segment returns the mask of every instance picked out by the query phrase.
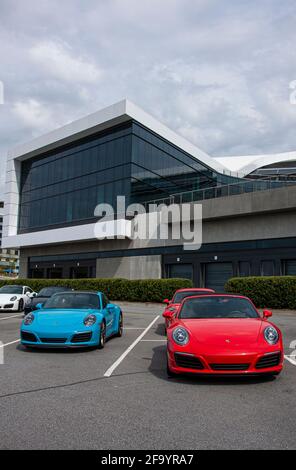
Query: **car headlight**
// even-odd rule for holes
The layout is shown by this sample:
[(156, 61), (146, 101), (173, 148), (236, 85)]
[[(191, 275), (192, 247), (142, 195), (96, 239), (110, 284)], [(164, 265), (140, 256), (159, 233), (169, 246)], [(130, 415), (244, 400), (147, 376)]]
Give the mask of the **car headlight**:
[(10, 301), (14, 301), (17, 300), (17, 296), (14, 296), (10, 298)]
[(35, 317), (34, 316), (32, 313), (29, 313), (24, 319), (24, 324), (26, 325), (30, 325), (33, 321)]
[(84, 325), (87, 326), (91, 326), (95, 323), (97, 319), (95, 315), (91, 314), (87, 316), (84, 320)]
[(176, 308), (175, 307), (171, 307), (171, 308), (166, 309), (171, 312), (175, 312), (176, 310)]
[(172, 335), (175, 342), (179, 345), (185, 345), (187, 344), (189, 340), (189, 336), (187, 330), (181, 327), (177, 327), (173, 332)]
[(274, 327), (270, 326), (268, 327), (266, 327), (264, 331), (264, 335), (265, 339), (268, 343), (273, 345), (277, 343), (279, 339), (279, 335), (277, 331)]

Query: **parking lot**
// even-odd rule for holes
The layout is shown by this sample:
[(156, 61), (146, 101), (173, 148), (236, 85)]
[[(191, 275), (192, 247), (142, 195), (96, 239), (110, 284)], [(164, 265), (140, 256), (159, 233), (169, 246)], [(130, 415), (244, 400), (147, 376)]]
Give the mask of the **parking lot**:
[(166, 375), (166, 341), (161, 314), (164, 306), (155, 304), (132, 304), (122, 303), (125, 330), (123, 337), (109, 340), (103, 350), (26, 350), (18, 343), (21, 314), (0, 312), (0, 339), (4, 345), (4, 364), (0, 366), (0, 449), (7, 449), (269, 449), (295, 449), (296, 395), (296, 367), (290, 357), (292, 350), (289, 345), (296, 337), (296, 312), (274, 312), (273, 321), (283, 330), (286, 356), (284, 372), (276, 379), (253, 378), (206, 378), (186, 377), (168, 379)]

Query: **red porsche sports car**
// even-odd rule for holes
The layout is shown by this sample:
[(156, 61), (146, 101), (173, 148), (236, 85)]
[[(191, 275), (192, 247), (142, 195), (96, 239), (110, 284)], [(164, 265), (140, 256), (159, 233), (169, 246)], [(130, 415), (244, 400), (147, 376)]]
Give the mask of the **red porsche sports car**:
[(163, 313), (165, 320), (165, 324), (166, 328), (168, 328), (172, 320), (176, 314), (183, 300), (187, 297), (199, 295), (208, 295), (216, 292), (212, 289), (202, 288), (184, 288), (176, 291), (174, 295), (172, 300), (166, 299), (162, 302), (167, 305)]
[(188, 372), (197, 374), (218, 375), (255, 375), (262, 374), (277, 375), (281, 372), (283, 365), (283, 347), (281, 331), (267, 319), (273, 314), (268, 310), (264, 310), (262, 317), (250, 299), (242, 296), (225, 294), (211, 294), (213, 295), (194, 296), (185, 298), (167, 330), (167, 356), (168, 360), (167, 369), (169, 376)]

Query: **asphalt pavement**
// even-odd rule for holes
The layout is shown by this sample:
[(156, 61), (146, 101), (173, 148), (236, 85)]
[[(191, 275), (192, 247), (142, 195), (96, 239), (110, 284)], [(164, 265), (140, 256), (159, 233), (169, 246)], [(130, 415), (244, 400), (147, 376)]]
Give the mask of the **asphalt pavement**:
[(0, 339), (4, 345), (4, 364), (0, 365), (0, 449), (156, 449), (295, 449), (296, 395), (296, 366), (291, 356), (294, 347), (292, 341), (296, 339), (296, 312), (275, 312), (272, 320), (283, 330), (286, 356), (284, 371), (275, 379), (253, 378), (207, 378), (186, 377), (168, 379), (166, 375), (166, 341), (161, 314), (164, 306), (156, 304), (134, 304), (122, 303), (125, 330), (123, 337), (109, 340), (103, 350), (26, 350), (19, 343), (19, 329), (22, 315), (0, 312)]

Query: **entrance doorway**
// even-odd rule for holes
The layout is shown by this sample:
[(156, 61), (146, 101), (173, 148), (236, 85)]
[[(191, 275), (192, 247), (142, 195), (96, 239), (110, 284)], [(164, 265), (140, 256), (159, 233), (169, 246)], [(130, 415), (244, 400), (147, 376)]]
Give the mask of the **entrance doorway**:
[(52, 279), (61, 279), (63, 276), (63, 269), (61, 268), (48, 268), (47, 271), (47, 278)]
[(79, 267), (72, 267), (70, 270), (70, 278), (75, 279), (79, 279), (88, 278), (89, 276), (89, 270), (87, 266), (83, 266)]

